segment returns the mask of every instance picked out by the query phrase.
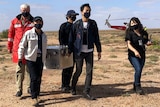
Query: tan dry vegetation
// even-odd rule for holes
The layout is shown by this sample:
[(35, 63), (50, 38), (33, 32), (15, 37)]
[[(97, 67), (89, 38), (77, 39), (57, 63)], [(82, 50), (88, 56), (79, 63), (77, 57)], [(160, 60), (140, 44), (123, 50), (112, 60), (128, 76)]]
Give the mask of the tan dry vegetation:
[[(77, 94), (79, 95), (73, 96), (70, 94), (61, 93), (60, 89), (61, 83), (61, 70), (53, 69), (45, 69), (43, 73), (41, 89), (41, 98), (43, 102), (40, 103), (40, 107), (159, 107), (160, 101), (160, 68), (159, 64), (160, 62), (159, 58), (160, 54), (159, 50), (154, 51), (153, 47), (147, 47), (147, 55), (146, 64), (143, 71), (142, 76), (142, 86), (146, 94), (146, 95), (142, 96), (135, 94), (132, 90), (132, 86), (134, 71), (127, 58), (127, 49), (126, 44), (124, 41), (124, 31), (112, 30), (108, 30), (104, 31), (100, 31), (100, 37), (101, 39), (103, 52), (102, 53), (102, 58), (99, 62), (97, 59), (97, 54), (95, 51), (94, 63), (93, 84), (91, 92), (93, 96), (97, 97), (97, 101), (89, 101), (85, 99), (81, 96), (83, 91), (85, 75), (85, 66), (83, 72), (79, 79), (77, 89)], [(21, 99), (14, 96), (16, 92), (15, 85), (15, 65), (11, 61), (11, 55), (7, 53), (6, 45), (7, 43), (7, 39), (1, 39), (0, 44), (0, 87), (0, 107), (31, 107), (31, 100), (30, 96), (26, 92), (26, 83), (24, 80), (24, 88), (23, 95)], [(48, 39), (48, 45), (54, 45), (58, 44), (58, 35), (57, 37), (58, 32), (46, 32)], [(152, 39), (158, 41), (159, 41), (159, 29), (149, 29), (149, 34), (152, 34)]]

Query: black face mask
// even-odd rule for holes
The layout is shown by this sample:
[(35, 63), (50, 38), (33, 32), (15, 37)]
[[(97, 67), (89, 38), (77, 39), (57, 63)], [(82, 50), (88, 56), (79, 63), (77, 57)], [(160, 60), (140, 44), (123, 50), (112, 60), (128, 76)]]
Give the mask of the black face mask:
[(90, 12), (85, 12), (84, 15), (85, 18), (89, 18), (90, 16)]
[(129, 27), (133, 30), (137, 30), (138, 28), (138, 24), (136, 25), (131, 26)]
[(71, 16), (71, 20), (74, 21), (76, 20), (76, 16)]
[(42, 24), (35, 24), (35, 28), (40, 29), (42, 28)]
[(21, 14), (25, 17), (28, 17), (29, 16), (29, 12), (24, 12)]

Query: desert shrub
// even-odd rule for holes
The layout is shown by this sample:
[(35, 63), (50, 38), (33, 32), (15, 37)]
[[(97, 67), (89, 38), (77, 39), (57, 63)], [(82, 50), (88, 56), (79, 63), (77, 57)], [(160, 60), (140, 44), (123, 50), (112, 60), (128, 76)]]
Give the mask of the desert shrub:
[(154, 45), (156, 44), (154, 44), (148, 47), (149, 52), (150, 51), (153, 51), (160, 52), (160, 45), (158, 44)]
[(117, 56), (115, 55), (111, 55), (108, 57), (113, 58), (117, 58)]
[(147, 57), (151, 60), (149, 61), (156, 62), (160, 59), (158, 58), (160, 57), (153, 55)]
[(8, 36), (8, 29), (5, 30), (4, 29), (0, 35), (0, 38), (7, 38)]

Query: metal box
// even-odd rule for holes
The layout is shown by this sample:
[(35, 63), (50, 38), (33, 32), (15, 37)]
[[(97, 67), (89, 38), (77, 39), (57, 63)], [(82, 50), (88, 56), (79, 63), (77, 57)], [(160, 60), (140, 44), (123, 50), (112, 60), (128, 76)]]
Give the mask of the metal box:
[(68, 51), (68, 47), (66, 46), (60, 46), (62, 45), (58, 46), (58, 45), (56, 46), (48, 46), (47, 49), (47, 54), (46, 58), (45, 67), (48, 69), (62, 69), (70, 67), (74, 66), (73, 65), (73, 54), (72, 54), (69, 56), (67, 55)]

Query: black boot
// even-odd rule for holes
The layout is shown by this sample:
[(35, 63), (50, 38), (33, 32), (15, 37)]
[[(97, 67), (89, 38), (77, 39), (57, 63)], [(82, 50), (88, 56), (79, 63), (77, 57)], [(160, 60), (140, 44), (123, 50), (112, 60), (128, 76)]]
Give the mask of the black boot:
[(145, 95), (145, 94), (142, 88), (141, 89), (141, 85), (135, 86), (134, 84), (134, 88), (133, 88), (136, 93), (140, 95)]
[(89, 100), (96, 100), (96, 98), (90, 95), (89, 92), (84, 92), (83, 90), (83, 97)]
[(74, 87), (72, 87), (71, 93), (72, 95), (76, 95), (77, 93), (76, 92), (76, 88)]

